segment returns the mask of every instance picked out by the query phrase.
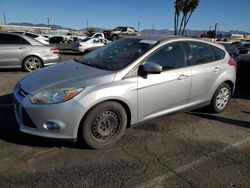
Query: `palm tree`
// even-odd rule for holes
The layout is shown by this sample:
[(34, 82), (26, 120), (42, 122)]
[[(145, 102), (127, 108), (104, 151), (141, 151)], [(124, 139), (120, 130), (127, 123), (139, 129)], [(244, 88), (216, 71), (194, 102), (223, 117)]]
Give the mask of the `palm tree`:
[[(174, 25), (175, 35), (183, 35), (185, 34), (185, 30), (187, 25), (189, 21), (191, 16), (195, 10), (198, 6), (200, 2), (200, 0), (176, 0), (175, 3), (175, 12)], [(179, 27), (179, 19), (181, 14), (182, 14), (182, 17), (181, 22)]]
[(174, 24), (175, 30), (174, 28), (175, 34), (176, 36), (178, 32), (179, 23), (179, 19), (182, 8), (183, 10), (184, 0), (176, 0), (175, 3), (175, 13)]
[(189, 3), (188, 5), (187, 3), (187, 9), (189, 13), (188, 15), (188, 12), (185, 16), (184, 22), (184, 26), (182, 31), (182, 35), (186, 34), (185, 33), (186, 27), (189, 21), (191, 16), (195, 10), (198, 6), (200, 2), (200, 0), (190, 0)]

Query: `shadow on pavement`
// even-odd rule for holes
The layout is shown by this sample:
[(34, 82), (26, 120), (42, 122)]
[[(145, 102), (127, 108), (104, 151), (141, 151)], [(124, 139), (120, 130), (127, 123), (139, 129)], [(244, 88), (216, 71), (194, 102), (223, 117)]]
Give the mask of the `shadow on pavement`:
[[(250, 66), (250, 61), (243, 61), (245, 62), (240, 62), (238, 63), (237, 76), (235, 91), (233, 98), (238, 98), (250, 100)], [(250, 54), (249, 55), (250, 57)]]
[(243, 113), (248, 114), (250, 115), (250, 110), (249, 112), (247, 111), (242, 111)]
[(14, 109), (12, 98), (12, 94), (8, 94), (6, 95), (0, 96), (0, 139), (5, 141), (8, 142), (20, 145), (32, 146), (45, 147), (63, 147), (76, 148), (87, 149), (87, 145), (79, 145), (79, 143), (76, 143), (68, 140), (52, 139), (45, 138), (31, 135), (23, 133), (19, 131), (19, 127), (15, 119), (15, 114), (14, 116), (13, 107)]
[(67, 55), (82, 55), (82, 53), (80, 53), (80, 52), (69, 49), (60, 49), (59, 52), (60, 54)]
[(188, 114), (196, 116), (207, 119), (216, 121), (224, 123), (229, 124), (236, 126), (238, 126), (246, 128), (250, 128), (250, 122), (239, 120), (223, 117), (221, 117), (209, 114), (194, 112), (188, 112)]

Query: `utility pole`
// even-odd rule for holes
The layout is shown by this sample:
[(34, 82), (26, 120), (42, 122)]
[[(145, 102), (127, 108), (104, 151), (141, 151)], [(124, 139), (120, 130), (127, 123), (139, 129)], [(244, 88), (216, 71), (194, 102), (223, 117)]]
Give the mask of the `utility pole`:
[(154, 34), (154, 25), (153, 23), (152, 30), (152, 34)]
[(87, 32), (89, 30), (89, 26), (88, 19), (87, 20)]
[(137, 30), (139, 33), (140, 29), (140, 21), (138, 21), (138, 26)]
[(5, 11), (3, 15), (4, 21), (4, 25), (6, 25), (6, 18)]
[(49, 17), (47, 17), (47, 22), (49, 28), (50, 26), (50, 21)]
[(217, 30), (218, 23), (215, 23), (214, 38), (215, 40), (216, 38), (217, 32), (216, 34)]

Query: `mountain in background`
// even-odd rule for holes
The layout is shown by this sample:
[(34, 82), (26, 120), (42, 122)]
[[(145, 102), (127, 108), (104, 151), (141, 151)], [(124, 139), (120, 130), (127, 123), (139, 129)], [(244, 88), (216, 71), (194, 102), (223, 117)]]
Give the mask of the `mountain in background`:
[[(174, 33), (174, 31), (166, 29), (158, 30), (160, 29), (145, 29), (139, 32), (146, 34), (166, 35), (173, 35)], [(85, 31), (88, 29), (86, 28), (85, 28), (77, 30), (72, 28), (64, 27), (60, 25), (51, 24), (50, 26), (52, 30), (63, 29), (69, 30), (72, 31)], [(208, 31), (200, 30), (186, 30), (186, 35), (191, 36), (199, 36), (203, 34)], [(7, 25), (13, 25), (28, 26), (47, 27), (49, 26), (46, 24), (41, 24), (23, 23), (10, 23)], [(232, 31), (219, 31), (219, 34), (225, 35), (230, 34), (249, 34), (248, 32), (235, 30), (230, 30)], [(104, 30), (112, 30), (110, 29), (101, 28), (95, 27), (90, 27), (93, 29), (97, 32), (101, 32)]]
[[(10, 23), (6, 25), (15, 25), (24, 26), (28, 26), (43, 27), (48, 27), (48, 25), (46, 24), (41, 24), (43, 23), (38, 24), (26, 23)], [(69, 30), (73, 30), (75, 29), (64, 27), (63, 27), (59, 25), (52, 24), (51, 26), (50, 24), (50, 26), (52, 30), (63, 29)]]

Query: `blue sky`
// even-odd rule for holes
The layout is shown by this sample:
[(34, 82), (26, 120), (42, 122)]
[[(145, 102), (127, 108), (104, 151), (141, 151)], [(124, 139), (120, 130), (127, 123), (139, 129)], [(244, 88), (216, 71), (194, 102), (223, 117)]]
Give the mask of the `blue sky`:
[[(86, 28), (87, 18), (90, 27), (113, 28), (120, 25), (126, 25), (135, 27), (137, 30), (137, 24), (139, 20), (141, 24), (140, 30), (145, 29), (151, 29), (153, 25), (158, 29), (168, 29), (173, 30), (174, 6), (174, 0), (67, 0), (69, 1), (51, 0), (0, 0), (0, 23), (4, 22), (3, 15), (5, 11), (7, 23), (16, 22), (47, 23), (47, 17), (50, 17), (50, 24), (56, 24), (77, 29)], [(250, 32), (250, 0), (201, 0), (200, 5), (192, 17), (188, 26), (189, 29), (207, 30), (211, 25), (213, 28), (216, 21), (218, 24), (219, 30), (227, 31), (232, 30), (241, 30)]]

